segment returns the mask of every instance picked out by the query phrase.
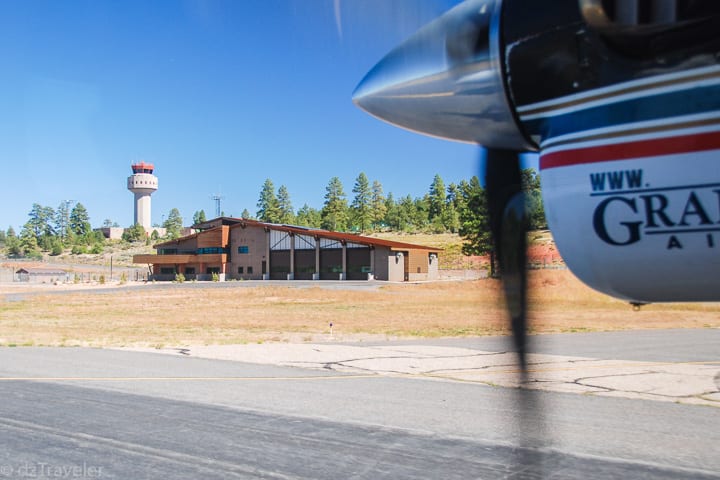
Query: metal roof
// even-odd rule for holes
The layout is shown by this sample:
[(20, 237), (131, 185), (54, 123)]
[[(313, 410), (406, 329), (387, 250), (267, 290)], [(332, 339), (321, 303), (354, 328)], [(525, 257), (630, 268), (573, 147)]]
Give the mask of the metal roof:
[(67, 274), (67, 271), (61, 269), (39, 268), (34, 268), (31, 267), (27, 268), (20, 268), (14, 273), (19, 274), (23, 273), (37, 275), (63, 275)]
[[(337, 232), (301, 226), (297, 226), (282, 224), (276, 224), (247, 219), (228, 217), (219, 217), (193, 226), (191, 227), (201, 229), (217, 224), (230, 226), (230, 228), (243, 228), (243, 226), (254, 226), (292, 233), (306, 235), (371, 246), (378, 246), (387, 247), (393, 250), (425, 250), (429, 252), (442, 252), (442, 248), (426, 246), (371, 237), (348, 233)], [(199, 233), (154, 245), (154, 248), (175, 244), (179, 241), (196, 237)], [(218, 226), (204, 230), (207, 231), (220, 227)]]

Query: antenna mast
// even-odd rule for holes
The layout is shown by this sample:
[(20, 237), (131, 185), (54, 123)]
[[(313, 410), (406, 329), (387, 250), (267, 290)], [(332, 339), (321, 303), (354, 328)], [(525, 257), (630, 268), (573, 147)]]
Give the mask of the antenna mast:
[(225, 197), (220, 194), (214, 194), (210, 197), (214, 202), (215, 200), (216, 214), (216, 218), (221, 216), (221, 201), (225, 199)]

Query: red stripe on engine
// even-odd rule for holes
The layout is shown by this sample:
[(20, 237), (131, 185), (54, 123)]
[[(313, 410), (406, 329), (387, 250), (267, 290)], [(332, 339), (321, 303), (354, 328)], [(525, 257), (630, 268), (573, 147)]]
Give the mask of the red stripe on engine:
[(547, 154), (541, 154), (540, 163), (540, 168), (544, 169), (619, 160), (686, 153), (720, 149), (720, 131), (676, 137), (663, 138), (616, 144), (559, 151)]

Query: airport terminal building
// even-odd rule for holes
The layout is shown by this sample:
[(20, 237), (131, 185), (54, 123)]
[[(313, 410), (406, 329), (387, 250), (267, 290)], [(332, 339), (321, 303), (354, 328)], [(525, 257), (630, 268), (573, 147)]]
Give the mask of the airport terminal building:
[(274, 224), (239, 218), (221, 217), (194, 226), (198, 233), (154, 245), (156, 255), (134, 255), (133, 263), (149, 265), (152, 280), (174, 280), (176, 275), (182, 273), (187, 280), (211, 280), (215, 273), (220, 280), (366, 280), (407, 281), (434, 280), (438, 278), (438, 256), (441, 249), (351, 234), (287, 225)]

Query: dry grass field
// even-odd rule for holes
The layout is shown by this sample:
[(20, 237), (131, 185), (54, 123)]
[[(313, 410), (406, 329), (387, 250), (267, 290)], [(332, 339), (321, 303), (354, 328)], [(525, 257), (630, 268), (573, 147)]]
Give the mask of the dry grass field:
[[(487, 279), (475, 281), (385, 285), (375, 290), (334, 290), (319, 288), (296, 288), (277, 283), (254, 287), (237, 284), (200, 288), (191, 284), (168, 284), (164, 289), (139, 286), (103, 291), (74, 290), (59, 292), (60, 287), (46, 286), (24, 295), (7, 287), (0, 287), (0, 345), (167, 346), (283, 341), (328, 341), (328, 323), (334, 323), (334, 341), (353, 341), (386, 338), (490, 335), (507, 333), (505, 314), (499, 299), (499, 281)], [(531, 272), (532, 330), (537, 333), (659, 328), (687, 328), (720, 327), (720, 304), (680, 304), (650, 305), (635, 313), (629, 305), (587, 289), (566, 270), (540, 270)]]

